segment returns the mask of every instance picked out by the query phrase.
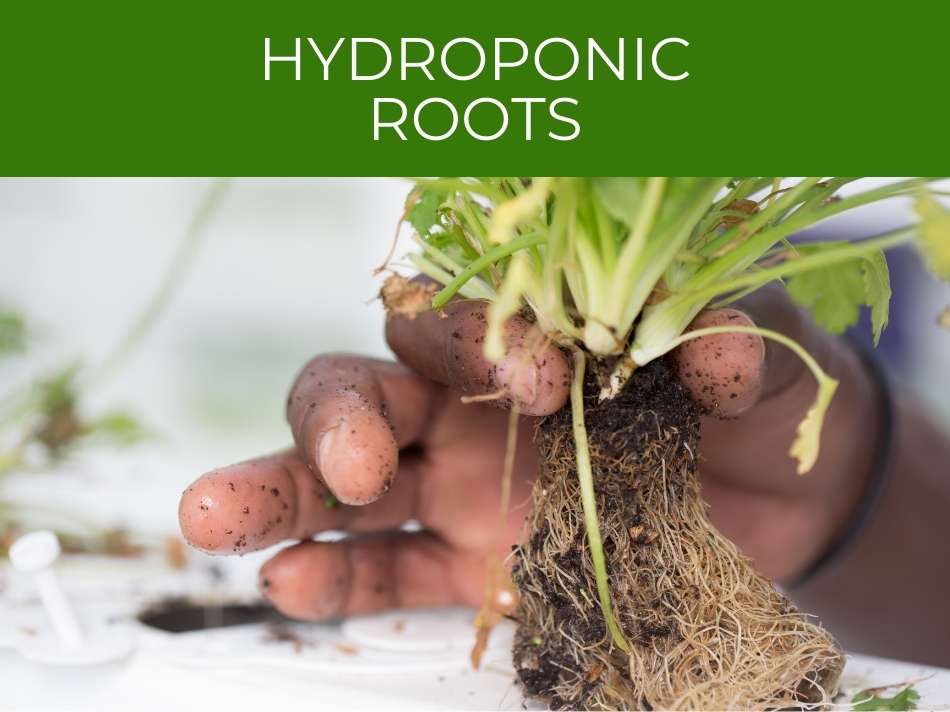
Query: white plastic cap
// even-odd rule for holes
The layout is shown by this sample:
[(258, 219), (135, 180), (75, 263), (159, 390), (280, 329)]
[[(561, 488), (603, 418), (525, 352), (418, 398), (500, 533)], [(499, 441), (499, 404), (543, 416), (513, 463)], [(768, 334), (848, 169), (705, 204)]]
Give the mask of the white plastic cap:
[(129, 630), (98, 625), (87, 632), (83, 630), (57, 578), (54, 565), (62, 550), (54, 531), (40, 530), (23, 535), (10, 547), (9, 557), (13, 566), (19, 571), (32, 576), (50, 625), (48, 630), (42, 630), (38, 634), (18, 636), (15, 644), (20, 653), (30, 660), (59, 665), (91, 665), (120, 659), (128, 655), (134, 647), (134, 640)]
[(55, 534), (48, 530), (40, 530), (25, 535), (19, 538), (9, 549), (9, 557), (12, 564), (17, 570), (25, 572), (35, 572), (52, 566), (61, 553), (60, 544)]

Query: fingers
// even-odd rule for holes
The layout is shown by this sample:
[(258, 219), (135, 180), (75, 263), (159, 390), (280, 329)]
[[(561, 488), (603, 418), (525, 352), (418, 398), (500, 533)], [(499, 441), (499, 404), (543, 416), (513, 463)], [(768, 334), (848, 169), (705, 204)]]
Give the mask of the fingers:
[(390, 489), (397, 469), (399, 448), (417, 441), (429, 417), (435, 392), (434, 385), (397, 364), (349, 356), (322, 356), (314, 359), (306, 366), (296, 380), (287, 403), (287, 415), (299, 454), (311, 470), (320, 476), (333, 494), (343, 503), (355, 505), (373, 502)]
[[(674, 355), (681, 380), (696, 401), (712, 413), (721, 417), (735, 417), (755, 404), (761, 394), (765, 346), (760, 336), (736, 333), (726, 333), (701, 337), (685, 343), (676, 350)], [(717, 326), (753, 326), (752, 319), (735, 309), (716, 309), (700, 313), (686, 331)]]
[[(723, 334), (699, 338), (685, 343), (674, 352), (681, 380), (696, 400), (713, 414), (722, 417), (735, 417), (745, 412), (762, 400), (786, 392), (809, 375), (800, 359), (782, 345), (747, 334)], [(715, 309), (704, 311), (690, 324), (688, 330), (712, 326), (758, 326), (783, 333), (798, 342), (821, 362), (827, 360), (829, 342), (788, 298), (781, 286), (771, 285), (735, 303), (735, 308)]]
[[(722, 502), (742, 499), (746, 504), (751, 492), (775, 498), (779, 508), (794, 502), (813, 512), (817, 496), (823, 506), (845, 492), (850, 493), (854, 483), (846, 480), (867, 452), (866, 439), (857, 444), (853, 442), (854, 425), (874, 402), (875, 394), (859, 356), (845, 341), (827, 334), (815, 326), (807, 315), (792, 304), (778, 285), (760, 291), (736, 304), (759, 325), (783, 333), (803, 347), (839, 385), (824, 421), (821, 454), (812, 477), (795, 477), (795, 461), (786, 455), (799, 424), (813, 403), (817, 387), (813, 375), (794, 353), (782, 345), (767, 340), (763, 362), (761, 392), (757, 403), (743, 415), (741, 426), (713, 418), (703, 420), (702, 428), (705, 458), (702, 468), (705, 481), (710, 484), (709, 497), (715, 508), (730, 510)], [(724, 525), (738, 537), (737, 524)], [(760, 510), (769, 509), (761, 502), (755, 506)]]
[(469, 395), (483, 395), (506, 391), (510, 398), (497, 401), (505, 405), (515, 398), (526, 415), (543, 415), (553, 413), (563, 406), (569, 396), (570, 368), (565, 355), (526, 321), (518, 317), (508, 320), (505, 333), (507, 353), (501, 364), (493, 364), (484, 357), (483, 346), (486, 324), (486, 302), (468, 300), (449, 303), (442, 312), (426, 312), (413, 319), (393, 315), (387, 320), (386, 335), (388, 343), (401, 361), (420, 374)]
[(395, 536), (358, 539), (331, 543), (305, 542), (283, 550), (262, 567), (259, 579), (261, 591), (281, 612), (296, 619), (315, 620), (368, 613), (394, 608), (463, 604), (476, 605), (484, 583), (484, 565), (477, 556), (468, 557), (455, 553), (443, 542), (430, 534), (405, 534)]
[(419, 484), (411, 457), (402, 464), (403, 476), (384, 501), (360, 507), (339, 505), (321, 480), (313, 474), (296, 453), (288, 452), (226, 467), (205, 474), (184, 491), (179, 506), (179, 521), (184, 536), (191, 545), (213, 554), (242, 554), (271, 546), (287, 539), (307, 539), (317, 532), (335, 529), (357, 532), (392, 529), (415, 517), (416, 494)]
[[(830, 340), (827, 335), (815, 326), (805, 312), (791, 302), (783, 287), (773, 283), (736, 302), (735, 307), (750, 317), (757, 325), (782, 333), (800, 344), (821, 363), (827, 360)], [(772, 341), (766, 341), (761, 399), (769, 398), (787, 390), (803, 378), (808, 379), (810, 375), (801, 360), (787, 348)]]

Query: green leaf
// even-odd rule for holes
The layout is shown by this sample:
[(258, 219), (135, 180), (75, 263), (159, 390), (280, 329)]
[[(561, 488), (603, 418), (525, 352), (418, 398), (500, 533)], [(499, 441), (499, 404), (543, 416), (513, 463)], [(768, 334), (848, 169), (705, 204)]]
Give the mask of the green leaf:
[(421, 189), (417, 188), (410, 195), (410, 202), (415, 195), (415, 201), (408, 210), (406, 218), (419, 235), (424, 236), (428, 234), (434, 226), (439, 225), (439, 218), (438, 211), (440, 206), (445, 198), (445, 193), (439, 190), (428, 188)]
[(921, 220), (919, 228), (919, 236), (918, 245), (928, 269), (937, 277), (944, 280), (950, 280), (950, 212), (932, 196), (926, 193), (921, 193), (916, 200), (915, 208)]
[[(724, 187), (726, 179), (714, 178), (675, 177), (667, 180), (660, 209), (656, 218), (654, 229), (654, 234), (664, 232), (669, 225), (679, 220), (685, 212), (699, 208), (705, 210), (696, 217), (696, 223), (712, 205), (712, 201), (720, 187)], [(705, 195), (713, 187), (712, 195), (705, 198), (701, 197)]]
[(859, 260), (850, 260), (834, 266), (815, 269), (793, 276), (787, 280), (786, 289), (794, 302), (810, 311), (817, 324), (831, 333), (840, 334), (857, 323), (865, 295), (864, 278)]
[(609, 215), (613, 218), (630, 226), (634, 224), (641, 204), (646, 184), (646, 178), (626, 177), (592, 178), (592, 185), (594, 193), (600, 200)]
[(138, 443), (147, 438), (149, 433), (135, 417), (125, 412), (113, 412), (96, 419), (87, 424), (84, 435), (104, 440), (118, 447), (128, 447)]
[[(635, 224), (642, 206), (648, 182), (648, 178), (618, 177), (592, 179), (593, 191), (611, 217), (631, 227)], [(663, 197), (654, 223), (659, 226), (680, 216), (691, 204), (695, 204), (696, 187), (710, 183), (712, 179), (684, 178), (666, 178)]]
[(871, 254), (867, 259), (862, 260), (862, 270), (864, 278), (865, 296), (864, 303), (870, 307), (870, 312), (874, 344), (878, 344), (881, 334), (888, 323), (890, 298), (892, 293), (890, 283), (888, 266), (884, 253), (879, 251)]
[(919, 694), (912, 686), (908, 686), (892, 697), (888, 698), (878, 696), (874, 689), (859, 691), (851, 700), (854, 710), (863, 711), (896, 711), (900, 712), (917, 709), (917, 704), (920, 698)]
[[(865, 257), (848, 260), (831, 266), (814, 269), (790, 277), (786, 284), (787, 291), (794, 302), (810, 311), (817, 324), (831, 333), (840, 334), (858, 322), (861, 306), (869, 306), (875, 345), (888, 321), (891, 290), (887, 263), (882, 251), (876, 251)], [(798, 254), (804, 255), (839, 248), (841, 243), (817, 243), (797, 247)]]
[(73, 408), (77, 399), (75, 379), (79, 369), (78, 364), (70, 364), (61, 371), (47, 380), (41, 382), (38, 386), (44, 413), (49, 414), (54, 412)]
[(63, 454), (74, 442), (79, 437), (85, 433), (85, 425), (76, 411), (77, 395), (75, 381), (79, 366), (74, 364), (67, 367), (48, 380), (40, 383), (36, 386), (36, 396), (42, 418), (32, 433), (32, 438), (45, 446), (51, 456), (57, 457)]
[(472, 246), (462, 230), (458, 225), (443, 226), (443, 230), (431, 232), (423, 238), (429, 245), (446, 253), (455, 260), (462, 259), (469, 261), (477, 259), (480, 255)]
[(25, 323), (21, 315), (13, 311), (0, 309), (0, 355), (24, 351), (26, 343), (26, 330)]

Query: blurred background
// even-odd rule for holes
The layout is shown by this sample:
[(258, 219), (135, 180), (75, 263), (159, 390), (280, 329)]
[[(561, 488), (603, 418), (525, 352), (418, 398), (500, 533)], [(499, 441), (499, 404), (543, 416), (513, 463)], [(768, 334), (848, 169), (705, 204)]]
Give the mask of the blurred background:
[[(318, 352), (344, 349), (385, 357), (381, 304), (374, 300), (381, 279), (372, 274), (388, 251), (410, 185), (399, 180), (112, 180), (0, 180), (0, 476), (0, 535), (12, 540), (16, 529), (47, 525), (75, 538), (74, 547), (130, 553), (159, 546), (177, 531), (177, 500), (181, 491), (202, 471), (287, 446), (282, 404), (290, 384), (306, 360)], [(72, 364), (79, 364), (77, 416), (87, 423), (105, 421), (103, 431), (76, 439), (52, 464), (36, 444), (13, 456), (27, 428), (42, 427), (43, 418), (30, 397), (57, 398), (51, 379), (62, 378)], [(195, 216), (208, 207), (205, 222), (192, 229)]]
[[(74, 547), (134, 556), (141, 547), (165, 549), (174, 558), (178, 494), (202, 471), (286, 446), (288, 439), (283, 416), (284, 396), (299, 367), (313, 354), (341, 349), (385, 358), (382, 309), (375, 297), (382, 279), (372, 273), (389, 249), (410, 184), (397, 179), (209, 180), (131, 179), (0, 180), (0, 465), (0, 534), (8, 540), (20, 529), (46, 525), (74, 538)], [(950, 295), (924, 272), (911, 252), (890, 254), (895, 299), (880, 351), (892, 372), (950, 423), (950, 334), (934, 324)], [(809, 238), (866, 237), (914, 220), (908, 205), (896, 200), (823, 224)], [(46, 427), (39, 440), (22, 448), (23, 433)], [(396, 261), (411, 245), (404, 235)], [(43, 442), (58, 456), (49, 461)]]

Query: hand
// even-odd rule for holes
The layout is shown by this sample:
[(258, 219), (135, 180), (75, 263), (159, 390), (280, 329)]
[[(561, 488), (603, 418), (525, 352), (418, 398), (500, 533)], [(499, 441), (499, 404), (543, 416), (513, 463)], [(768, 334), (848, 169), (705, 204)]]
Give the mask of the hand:
[[(415, 319), (392, 318), (387, 325), (387, 340), (402, 364), (342, 355), (317, 357), (304, 368), (290, 392), (287, 413), (296, 446), (292, 450), (207, 473), (184, 492), (179, 511), (182, 530), (192, 545), (214, 554), (241, 554), (292, 539), (305, 540), (280, 552), (260, 570), (261, 591), (281, 610), (294, 618), (317, 619), (401, 607), (482, 602), (487, 552), (504, 555), (521, 535), (537, 463), (531, 439), (533, 417), (557, 411), (568, 399), (570, 371), (565, 354), (543, 341), (528, 323), (516, 318), (507, 327), (508, 356), (497, 368), (483, 358), (484, 304), (461, 301), (447, 307), (444, 315), (424, 314)], [(800, 341), (842, 382), (824, 432), (822, 455), (813, 473), (799, 478), (786, 454), (796, 426), (814, 395), (814, 383), (791, 355), (747, 335), (713, 336), (685, 344), (675, 355), (681, 378), (696, 399), (713, 414), (703, 421), (701, 477), (713, 520), (766, 574), (781, 578), (796, 574), (823, 550), (859, 497), (867, 460), (853, 417), (868, 413), (870, 388), (856, 358), (842, 342), (819, 335), (785, 299), (766, 289), (742, 307), (763, 325), (781, 330)], [(522, 411), (507, 527), (498, 532), (499, 503), (508, 416), (499, 406), (516, 399)], [(701, 314), (695, 325), (752, 323), (746, 313), (726, 308)], [(339, 528), (355, 536), (333, 543), (307, 541), (313, 534)], [(493, 402), (462, 404), (460, 394), (492, 394), (501, 391), (509, 395)], [(399, 531), (400, 524), (411, 519), (421, 522), (423, 532)]]

